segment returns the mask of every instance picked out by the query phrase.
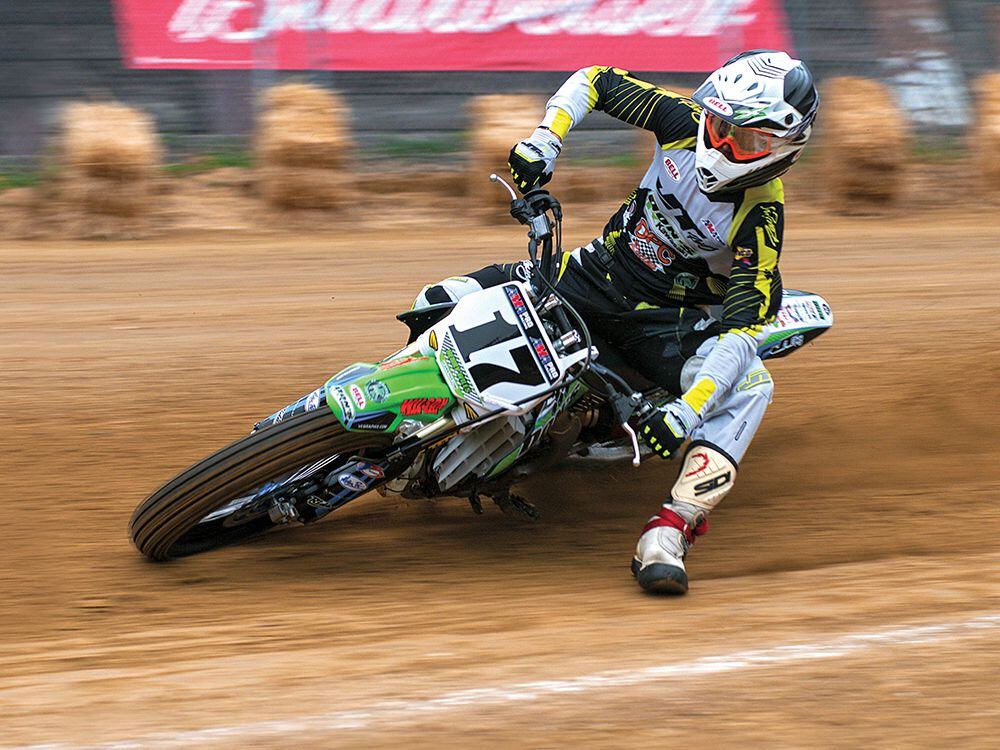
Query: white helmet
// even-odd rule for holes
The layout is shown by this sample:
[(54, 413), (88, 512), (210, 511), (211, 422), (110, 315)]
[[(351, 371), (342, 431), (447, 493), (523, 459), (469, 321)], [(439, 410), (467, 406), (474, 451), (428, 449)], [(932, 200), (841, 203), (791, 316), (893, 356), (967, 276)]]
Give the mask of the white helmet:
[(809, 137), (819, 103), (819, 97), (810, 72), (805, 64), (783, 52), (770, 50), (752, 50), (733, 57), (707, 79), (691, 97), (702, 107), (696, 151), (696, 169), (699, 186), (706, 193), (739, 190), (763, 184), (785, 172), (798, 158)]

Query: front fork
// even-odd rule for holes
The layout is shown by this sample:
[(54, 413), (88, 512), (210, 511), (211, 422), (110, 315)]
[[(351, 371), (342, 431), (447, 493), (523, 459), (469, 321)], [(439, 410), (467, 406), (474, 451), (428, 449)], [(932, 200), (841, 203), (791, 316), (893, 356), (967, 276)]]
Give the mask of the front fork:
[(346, 462), (336, 461), (303, 479), (284, 492), (278, 493), (272, 498), (269, 515), (273, 523), (283, 524), (295, 521), (305, 524), (310, 524), (363, 495), (378, 488), (400, 474), (406, 467), (401, 463), (367, 457), (351, 456)]

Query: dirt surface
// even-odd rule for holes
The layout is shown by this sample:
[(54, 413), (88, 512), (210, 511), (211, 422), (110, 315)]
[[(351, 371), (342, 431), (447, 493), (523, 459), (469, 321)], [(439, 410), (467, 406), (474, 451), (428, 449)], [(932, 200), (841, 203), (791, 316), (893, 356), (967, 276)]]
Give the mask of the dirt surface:
[[(522, 254), (522, 231), (506, 226), (441, 237), (423, 212), (402, 212), (392, 221), (318, 235), (218, 233), (116, 243), (10, 242), (0, 248), (3, 324), (0, 336), (2, 503), (0, 564), (0, 744), (60, 747), (565, 747), (995, 747), (1000, 725), (996, 677), (1000, 662), (1000, 532), (997, 405), (1000, 394), (1000, 277), (995, 260), (1000, 231), (980, 216), (926, 213), (903, 221), (791, 213), (782, 268), (789, 286), (821, 292), (836, 311), (836, 328), (805, 350), (773, 364), (777, 398), (731, 492), (689, 559), (692, 592), (682, 600), (645, 596), (632, 582), (627, 567), (636, 535), (670, 485), (677, 465), (647, 461), (640, 470), (564, 467), (523, 488), (544, 515), (537, 524), (517, 524), (491, 509), (477, 518), (463, 501), (413, 502), (363, 499), (318, 525), (170, 564), (149, 564), (130, 547), (125, 528), (132, 508), (164, 479), (249, 429), (252, 422), (312, 389), (347, 362), (383, 356), (404, 338), (392, 314), (406, 307), (422, 283)], [(569, 241), (589, 241), (603, 216), (597, 211), (570, 213)]]

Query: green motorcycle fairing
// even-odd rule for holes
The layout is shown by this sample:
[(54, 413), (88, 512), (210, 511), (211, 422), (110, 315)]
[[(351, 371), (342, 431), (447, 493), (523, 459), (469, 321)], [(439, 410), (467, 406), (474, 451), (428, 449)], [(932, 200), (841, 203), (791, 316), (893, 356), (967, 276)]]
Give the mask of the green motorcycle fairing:
[(411, 355), (387, 360), (377, 364), (361, 363), (353, 364), (328, 380), (324, 387), (327, 402), (334, 414), (347, 430), (362, 431), (394, 432), (407, 419), (428, 423), (437, 420), (454, 405), (455, 399), (442, 376), (433, 356)]

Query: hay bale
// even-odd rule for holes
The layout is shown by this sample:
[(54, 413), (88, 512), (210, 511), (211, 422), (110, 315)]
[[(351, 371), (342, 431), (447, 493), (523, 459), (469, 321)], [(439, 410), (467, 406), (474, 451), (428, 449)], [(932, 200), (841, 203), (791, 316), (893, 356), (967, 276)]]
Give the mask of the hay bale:
[(1000, 136), (1000, 71), (983, 75), (976, 81), (977, 107), (978, 118), (970, 133), (972, 140), (972, 153), (977, 154), (977, 166), (982, 172), (984, 182), (988, 190), (1000, 192), (1000, 151), (992, 146)]
[(137, 218), (148, 213), (151, 208), (153, 191), (138, 187), (138, 181), (127, 179), (122, 180), (102, 177), (75, 177), (64, 180), (60, 196), (71, 204), (89, 213), (126, 218)]
[(85, 212), (124, 217), (138, 217), (149, 212), (155, 202), (152, 197), (155, 192), (162, 152), (153, 119), (146, 113), (119, 103), (73, 103), (63, 109), (57, 150), (61, 166), (60, 197)]
[(62, 152), (65, 165), (89, 176), (127, 179), (148, 177), (160, 163), (162, 153), (152, 117), (141, 111), (118, 103), (77, 103), (66, 105), (62, 114)]
[(824, 87), (817, 132), (821, 155), (818, 162), (822, 170), (822, 180), (828, 192), (827, 198), (835, 208), (850, 212), (875, 210), (897, 199), (902, 192), (911, 143), (905, 115), (896, 104), (892, 94), (886, 86), (874, 80), (850, 77), (831, 78)]
[(510, 198), (506, 191), (489, 181), (489, 175), (494, 172), (511, 182), (507, 159), (512, 146), (532, 133), (544, 116), (544, 99), (530, 95), (487, 95), (474, 97), (467, 108), (471, 130), (469, 137), (469, 156), (465, 184), (471, 207), (486, 219), (499, 222), (511, 221), (508, 213)]
[(290, 83), (273, 87), (264, 95), (264, 110), (259, 121), (257, 139), (260, 192), (267, 202), (279, 208), (333, 208), (348, 200), (351, 185), (349, 153), (352, 147), (349, 124), (349, 109), (338, 95), (323, 88), (303, 83)]
[(258, 169), (258, 184), (261, 197), (270, 205), (276, 208), (292, 210), (301, 209), (333, 209), (343, 204), (345, 195), (344, 175), (340, 172), (326, 168), (271, 166)]

